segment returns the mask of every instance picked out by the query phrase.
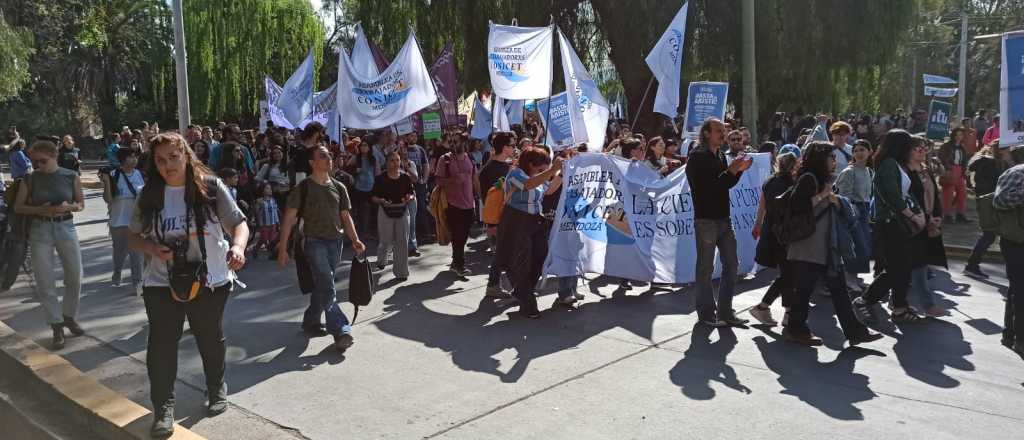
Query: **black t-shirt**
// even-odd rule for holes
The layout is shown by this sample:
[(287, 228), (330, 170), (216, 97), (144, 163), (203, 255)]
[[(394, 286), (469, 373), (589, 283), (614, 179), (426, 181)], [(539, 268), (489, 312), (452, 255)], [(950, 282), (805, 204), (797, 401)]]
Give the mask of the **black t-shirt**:
[(506, 176), (510, 170), (511, 165), (502, 161), (491, 160), (484, 165), (479, 174), (479, 183), (480, 189), (485, 197), (491, 187), (500, 179)]
[[(373, 196), (385, 199), (391, 203), (402, 203), (405, 196), (410, 194), (414, 194), (414, 188), (412, 180), (407, 174), (401, 173), (396, 180), (388, 176), (386, 172), (376, 177), (372, 193)], [(387, 205), (381, 205), (388, 217), (399, 218), (404, 215), (406, 208), (404, 205), (396, 207), (392, 207)]]
[(311, 158), (311, 151), (304, 145), (300, 143), (295, 143), (289, 149), (289, 161), (291, 165), (292, 173), (305, 173), (308, 177), (312, 172), (311, 166), (309, 162)]

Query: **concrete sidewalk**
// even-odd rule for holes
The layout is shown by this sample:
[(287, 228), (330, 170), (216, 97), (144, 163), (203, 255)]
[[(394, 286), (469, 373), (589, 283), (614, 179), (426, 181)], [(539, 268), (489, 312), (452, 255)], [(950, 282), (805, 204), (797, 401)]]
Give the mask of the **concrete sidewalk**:
[[(241, 275), (249, 287), (234, 293), (225, 316), (231, 410), (218, 418), (205, 418), (202, 369), (192, 338), (186, 334), (181, 345), (178, 390), (180, 424), (210, 439), (535, 438), (921, 438), (938, 439), (1001, 438), (1024, 429), (1024, 363), (998, 343), (1006, 281), (1000, 264), (983, 266), (994, 278), (982, 283), (959, 276), (961, 267), (938, 273), (933, 285), (953, 312), (949, 317), (917, 325), (883, 329), (889, 337), (861, 348), (845, 349), (828, 300), (815, 298), (810, 325), (827, 343), (817, 350), (782, 342), (778, 327), (715, 330), (697, 326), (690, 291), (617, 290), (617, 282), (600, 277), (580, 285), (587, 298), (578, 309), (552, 308), (539, 320), (510, 319), (505, 308), (483, 296), (487, 256), (480, 241), (473, 241), (469, 255), (473, 276), (463, 280), (444, 270), (449, 261), (449, 250), (430, 245), (412, 262), (410, 279), (400, 285), (384, 272), (380, 291), (355, 324), (355, 345), (342, 356), (330, 347), (330, 338), (307, 339), (298, 328), (307, 299), (296, 292), (293, 268), (281, 269), (265, 258), (250, 262)], [(149, 408), (145, 368), (146, 320), (141, 299), (108, 286), (110, 249), (103, 217), (106, 209), (91, 191), (87, 212), (78, 218), (87, 281), (79, 318), (89, 335), (70, 339), (62, 354), (80, 370)], [(45, 345), (49, 334), (25, 276), (14, 291), (0, 295), (0, 320)], [(773, 275), (767, 272), (740, 285), (735, 307), (745, 310), (759, 301)], [(539, 298), (542, 310), (552, 306), (553, 294)], [(347, 269), (342, 267), (339, 288), (344, 289)]]

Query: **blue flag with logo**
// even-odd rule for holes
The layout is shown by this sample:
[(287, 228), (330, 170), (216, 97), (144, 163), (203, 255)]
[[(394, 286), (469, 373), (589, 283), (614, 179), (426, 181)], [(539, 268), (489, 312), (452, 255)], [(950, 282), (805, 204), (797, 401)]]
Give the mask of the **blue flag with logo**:
[(314, 59), (312, 49), (303, 62), (282, 87), (282, 91), (274, 104), (282, 113), (292, 126), (299, 126), (313, 110), (313, 100), (314, 92), (313, 83)]

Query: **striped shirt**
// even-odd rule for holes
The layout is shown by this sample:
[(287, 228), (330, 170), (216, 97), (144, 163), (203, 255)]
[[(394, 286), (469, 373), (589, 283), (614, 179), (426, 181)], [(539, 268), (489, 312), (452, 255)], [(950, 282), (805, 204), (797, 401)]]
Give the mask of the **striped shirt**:
[(506, 182), (509, 186), (509, 190), (512, 191), (508, 204), (509, 207), (531, 214), (541, 214), (543, 210), (542, 204), (545, 192), (548, 187), (548, 183), (546, 182), (530, 190), (525, 190), (525, 185), (529, 177), (521, 168), (513, 168), (508, 174), (506, 178)]
[(275, 199), (272, 197), (262, 197), (257, 202), (258, 205), (257, 218), (259, 226), (269, 226), (278, 225), (280, 220), (279, 215), (279, 209)]

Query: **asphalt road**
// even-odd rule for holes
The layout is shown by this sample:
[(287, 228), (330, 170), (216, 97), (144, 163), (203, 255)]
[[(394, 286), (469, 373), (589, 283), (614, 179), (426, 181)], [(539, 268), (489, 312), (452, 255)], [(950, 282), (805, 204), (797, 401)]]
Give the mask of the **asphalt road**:
[[(544, 438), (768, 438), (807, 439), (920, 438), (939, 439), (1012, 438), (1024, 431), (1024, 362), (999, 344), (1006, 282), (1001, 265), (984, 265), (994, 278), (980, 283), (959, 275), (960, 262), (949, 272), (938, 271), (933, 285), (952, 312), (947, 318), (896, 328), (881, 328), (889, 337), (861, 348), (846, 349), (829, 302), (817, 296), (810, 320), (812, 329), (827, 342), (816, 350), (782, 342), (779, 328), (753, 327), (710, 331), (697, 323), (690, 290), (617, 290), (617, 283), (597, 277), (579, 286), (588, 296), (577, 309), (553, 308), (539, 320), (510, 319), (505, 308), (483, 297), (489, 255), (475, 239), (469, 253), (472, 276), (462, 280), (445, 271), (450, 252), (434, 245), (423, 246), (424, 255), (412, 262), (410, 280), (397, 285), (388, 271), (383, 274), (381, 290), (355, 323), (355, 345), (342, 355), (330, 348), (330, 337), (308, 339), (298, 328), (307, 299), (297, 292), (293, 270), (264, 259), (250, 262), (240, 275), (248, 287), (234, 292), (225, 316), (231, 410), (217, 418), (205, 418), (202, 370), (193, 339), (187, 333), (181, 344), (178, 377), (178, 416), (182, 424), (211, 439)], [(90, 190), (86, 212), (77, 217), (86, 275), (80, 319), (88, 335), (70, 339), (62, 354), (84, 372), (149, 408), (148, 387), (144, 365), (147, 329), (142, 301), (127, 290), (109, 287), (110, 247), (103, 202)], [(0, 320), (45, 345), (49, 338), (41, 310), (33, 298), (29, 277), (23, 276), (14, 290), (0, 295)], [(735, 306), (744, 310), (757, 303), (774, 274), (767, 272), (740, 285)], [(554, 294), (539, 298), (543, 310), (553, 304)], [(339, 289), (345, 289), (347, 268), (339, 269)]]

